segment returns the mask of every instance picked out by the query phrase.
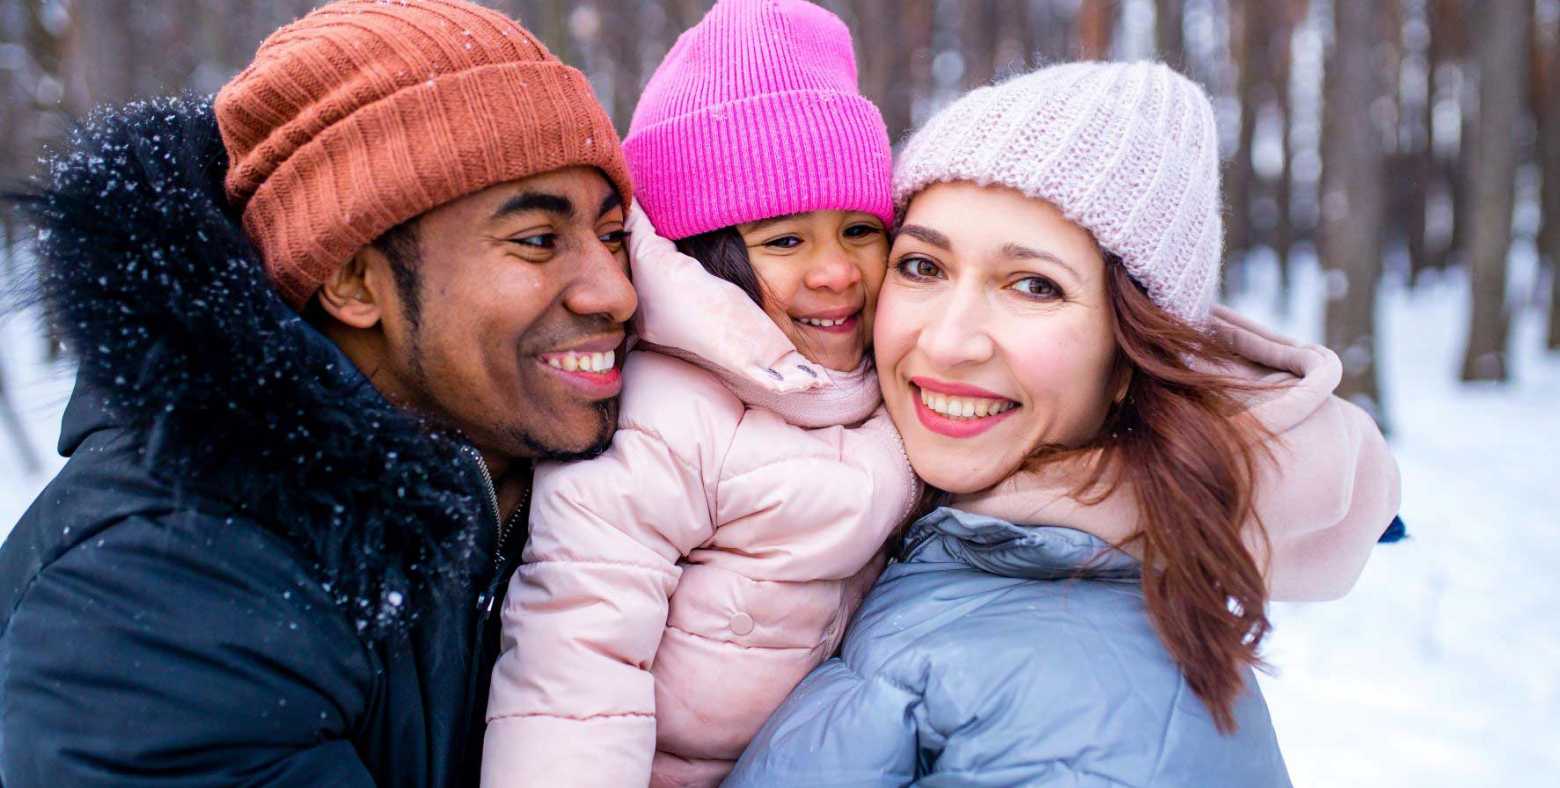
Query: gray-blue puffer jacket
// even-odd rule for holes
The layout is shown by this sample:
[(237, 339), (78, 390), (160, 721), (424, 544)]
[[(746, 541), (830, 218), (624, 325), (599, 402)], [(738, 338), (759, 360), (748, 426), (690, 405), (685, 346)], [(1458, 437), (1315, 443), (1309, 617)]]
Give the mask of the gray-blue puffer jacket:
[(816, 669), (767, 722), (742, 757), (726, 786), (1030, 786), (1175, 786), (1259, 788), (1290, 785), (1265, 703), (1248, 671), (1248, 690), (1236, 704), (1237, 733), (1222, 736), (1162, 644), (1145, 611), (1138, 562), (1088, 533), (1061, 527), (1027, 527), (942, 507), (912, 525), (901, 563), (890, 566), (864, 602), (838, 656)]

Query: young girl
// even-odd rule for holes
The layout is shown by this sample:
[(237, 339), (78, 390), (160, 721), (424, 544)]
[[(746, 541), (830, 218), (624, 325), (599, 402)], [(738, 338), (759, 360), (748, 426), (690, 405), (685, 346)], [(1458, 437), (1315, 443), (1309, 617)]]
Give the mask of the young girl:
[(489, 697), (483, 784), (560, 786), (715, 785), (760, 726), (800, 679), (834, 652), (850, 617), (882, 567), (880, 548), (907, 516), (920, 490), (886, 415), (867, 351), (892, 220), (890, 148), (878, 109), (858, 94), (851, 41), (841, 20), (805, 0), (723, 0), (678, 40), (647, 86), (624, 145), (638, 197), (630, 222), (638, 343), (626, 361), (618, 430), (606, 454), (586, 462), (537, 468), (529, 541), (503, 606), (504, 638)]
[(968, 95), (942, 111), (908, 142), (896, 167), (895, 197), (905, 207), (880, 299), (874, 346), (883, 395), (917, 474), (952, 500), (910, 526), (901, 557), (871, 590), (837, 658), (814, 672), (760, 731), (727, 784), (739, 786), (894, 785), (1286, 786), (1289, 781), (1265, 705), (1253, 680), (1269, 598), (1329, 598), (1347, 591), (1397, 508), (1398, 472), (1375, 425), (1361, 410), (1330, 395), (1341, 376), (1338, 358), (1323, 348), (1287, 343), (1212, 305), (1220, 254), (1217, 144), (1211, 105), (1197, 86), (1162, 65), (1081, 63), (1055, 66)]

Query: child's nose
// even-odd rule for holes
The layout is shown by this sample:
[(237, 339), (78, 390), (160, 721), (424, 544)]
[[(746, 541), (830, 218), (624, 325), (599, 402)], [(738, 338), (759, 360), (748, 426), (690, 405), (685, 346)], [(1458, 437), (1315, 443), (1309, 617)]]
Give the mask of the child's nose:
[(860, 269), (848, 258), (840, 255), (828, 255), (813, 265), (805, 278), (805, 284), (810, 288), (837, 291), (848, 290), (861, 280)]

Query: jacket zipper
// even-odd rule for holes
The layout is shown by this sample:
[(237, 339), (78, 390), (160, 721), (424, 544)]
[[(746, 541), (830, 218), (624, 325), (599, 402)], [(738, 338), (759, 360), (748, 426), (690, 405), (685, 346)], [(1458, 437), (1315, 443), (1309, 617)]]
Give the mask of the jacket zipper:
[[(495, 573), (501, 572), (504, 564), (504, 548), (515, 521), (518, 517), (522, 517), (528, 508), (530, 493), (528, 485), (518, 506), (508, 519), (502, 518), (494, 482), (484, 460), (475, 448), (467, 446), (466, 451), (473, 457), (482, 477), (497, 530), (497, 534), (494, 551), (494, 565)], [(492, 613), (498, 593), (492, 593), (486, 602), (485, 615)]]

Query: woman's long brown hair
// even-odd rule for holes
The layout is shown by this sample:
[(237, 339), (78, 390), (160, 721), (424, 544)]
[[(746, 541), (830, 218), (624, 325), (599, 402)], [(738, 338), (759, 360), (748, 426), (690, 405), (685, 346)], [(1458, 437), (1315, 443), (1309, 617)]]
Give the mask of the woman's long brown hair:
[(1098, 439), (1089, 448), (1097, 459), (1087, 480), (1074, 492), (1081, 502), (1098, 502), (1125, 485), (1134, 496), (1139, 517), (1136, 534), (1122, 547), (1135, 546), (1142, 559), (1145, 604), (1160, 636), (1194, 692), (1204, 702), (1221, 732), (1235, 730), (1234, 704), (1245, 688), (1245, 668), (1262, 665), (1257, 648), (1269, 629), (1265, 578), (1243, 539), (1245, 528), (1255, 527), (1266, 542), (1252, 505), (1256, 458), (1270, 434), (1244, 415), (1240, 394), (1253, 387), (1216, 371), (1238, 364), (1238, 357), (1221, 340), (1162, 311), (1129, 277), (1119, 259), (1107, 255), (1107, 288), (1121, 362), (1131, 375), (1125, 398), (1110, 413)]

